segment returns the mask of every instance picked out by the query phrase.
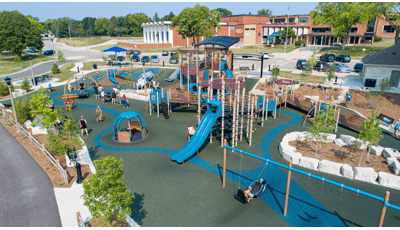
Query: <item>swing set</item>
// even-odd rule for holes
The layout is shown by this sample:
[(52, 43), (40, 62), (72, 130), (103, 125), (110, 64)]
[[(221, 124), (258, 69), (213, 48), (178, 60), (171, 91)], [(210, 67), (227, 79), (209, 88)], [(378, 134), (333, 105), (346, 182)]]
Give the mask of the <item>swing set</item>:
[[(226, 148), (252, 157), (267, 162), (266, 164), (267, 166), (268, 162), (288, 170), (286, 191), (285, 198), (285, 202), (284, 206), (283, 215), (286, 216), (287, 212), (289, 193), (291, 176), (291, 172), (293, 171), (318, 180), (322, 181), (322, 186), (325, 182), (334, 185), (341, 188), (341, 190), (346, 189), (353, 192), (357, 193), (357, 198), (359, 194), (360, 194), (379, 201), (383, 203), (381, 210), (380, 219), (379, 217), (378, 227), (382, 227), (387, 207), (400, 211), (400, 207), (389, 203), (390, 192), (386, 191), (384, 198), (375, 195), (343, 184), (338, 183), (334, 181), (327, 179), (321, 177), (298, 169), (292, 167), (292, 160), (289, 161), (289, 166), (284, 165), (280, 163), (252, 154), (236, 148), (226, 145), (226, 141), (224, 146), (223, 175), (223, 187), (225, 187), (226, 175)], [(309, 216), (305, 210), (304, 208), (305, 215)], [(340, 195), (342, 197), (342, 191)], [(319, 212), (317, 218), (319, 218)], [(321, 212), (321, 206), (320, 209)]]

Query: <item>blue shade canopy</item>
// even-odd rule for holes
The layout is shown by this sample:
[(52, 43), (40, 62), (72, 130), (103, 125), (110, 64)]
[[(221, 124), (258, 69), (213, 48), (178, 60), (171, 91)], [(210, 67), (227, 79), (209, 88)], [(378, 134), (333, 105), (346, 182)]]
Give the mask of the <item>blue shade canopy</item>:
[(197, 47), (203, 45), (209, 45), (207, 44), (215, 45), (224, 46), (222, 47), (228, 48), (234, 44), (240, 41), (240, 39), (236, 37), (226, 36), (215, 36), (217, 37), (212, 37), (205, 40), (195, 45), (195, 47)]
[(269, 41), (273, 41), (273, 39), (274, 39), (278, 36), (279, 36), (281, 32), (274, 32), (265, 40)]
[(108, 49), (103, 50), (102, 52), (125, 52), (129, 50), (126, 50), (126, 49), (115, 46), (113, 47), (112, 47)]
[(140, 116), (137, 112), (133, 111), (126, 111), (119, 115), (120, 118), (124, 118), (126, 119), (130, 118), (134, 118), (138, 116)]

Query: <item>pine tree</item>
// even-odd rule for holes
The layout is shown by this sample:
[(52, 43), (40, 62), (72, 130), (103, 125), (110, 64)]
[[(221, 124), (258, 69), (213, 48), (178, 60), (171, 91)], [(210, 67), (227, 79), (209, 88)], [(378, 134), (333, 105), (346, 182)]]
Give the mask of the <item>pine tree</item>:
[(55, 62), (53, 64), (52, 70), (52, 74), (60, 74), (61, 72), (59, 68)]

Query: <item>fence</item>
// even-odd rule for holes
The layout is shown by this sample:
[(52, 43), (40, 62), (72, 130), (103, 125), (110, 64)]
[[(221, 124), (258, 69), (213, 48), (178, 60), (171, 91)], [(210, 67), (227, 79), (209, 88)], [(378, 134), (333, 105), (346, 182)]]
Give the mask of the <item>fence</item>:
[(4, 117), (8, 118), (8, 119), (12, 124), (16, 126), (19, 125), (19, 127), (21, 131), (25, 136), (29, 138), (29, 140), (39, 148), (42, 152), (44, 156), (46, 156), (49, 161), (58, 169), (62, 176), (64, 180), (64, 183), (67, 184), (69, 183), (68, 174), (67, 170), (64, 169), (57, 158), (56, 160), (53, 155), (44, 147), (44, 144), (40, 143), (36, 138), (32, 136), (32, 134), (23, 127), (12, 118), (5, 110), (5, 109), (0, 107), (0, 110)]
[(226, 149), (230, 149), (232, 150), (252, 157), (278, 166), (289, 170), (287, 182), (284, 211), (283, 209), (284, 216), (286, 216), (287, 211), (289, 191), (290, 187), (290, 183), (291, 171), (293, 171), (313, 178), (348, 190), (374, 199), (383, 202), (381, 213), (379, 220), (378, 227), (382, 227), (387, 206), (388, 207), (400, 211), (400, 207), (392, 204), (388, 203), (390, 193), (387, 190), (385, 197), (383, 198), (355, 188), (327, 179), (321, 177), (292, 167), (292, 161), (289, 161), (289, 166), (284, 165), (280, 163), (261, 157), (227, 145), (224, 145), (224, 151), (223, 186), (225, 186), (226, 164), (225, 159), (226, 161)]
[(84, 222), (81, 216), (80, 212), (77, 212), (77, 217), (78, 227), (86, 227)]

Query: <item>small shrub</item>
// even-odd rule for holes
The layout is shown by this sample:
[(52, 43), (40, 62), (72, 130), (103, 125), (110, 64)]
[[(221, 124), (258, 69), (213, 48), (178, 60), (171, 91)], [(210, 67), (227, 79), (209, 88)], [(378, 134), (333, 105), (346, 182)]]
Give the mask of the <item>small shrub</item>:
[(56, 169), (53, 169), (53, 171), (56, 171)]
[(29, 84), (29, 80), (26, 78), (25, 77), (21, 85), (21, 89), (29, 91), (27, 90), (31, 89), (32, 86)]
[(295, 41), (295, 46), (301, 46), (299, 45), (303, 44), (303, 40), (300, 39), (300, 40)]
[(44, 56), (42, 50), (40, 50), (38, 54), (38, 58), (43, 58)]
[(22, 69), (22, 61), (20, 57), (21, 56), (16, 55), (14, 59), (14, 63), (19, 63), (21, 66)]
[(385, 172), (389, 172), (389, 170), (388, 169), (384, 169)]
[[(0, 96), (4, 96), (9, 95), (9, 90), (8, 85), (4, 82), (0, 82)], [(15, 88), (13, 84), (11, 84), (11, 89), (13, 93), (15, 90)]]
[(31, 118), (31, 111), (30, 104), (26, 97), (23, 100), (19, 99), (14, 100), (17, 113), (19, 123), (23, 123), (30, 118)]
[(58, 54), (58, 61), (61, 63), (65, 63), (66, 61), (65, 60), (64, 53), (61, 51), (59, 51)]
[(61, 72), (59, 68), (55, 62), (53, 64), (52, 70), (52, 74), (60, 74)]
[(64, 184), (65, 183), (60, 183), (59, 186), (63, 186)]
[(374, 40), (375, 42), (379, 42), (382, 41), (382, 37), (375, 37)]
[(300, 86), (303, 86), (305, 84), (301, 83)]
[(336, 89), (335, 87), (334, 91), (338, 91), (337, 87)]
[(317, 86), (312, 86), (312, 89), (315, 89), (316, 87)]

